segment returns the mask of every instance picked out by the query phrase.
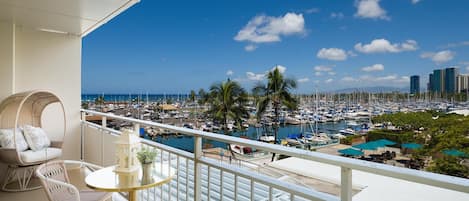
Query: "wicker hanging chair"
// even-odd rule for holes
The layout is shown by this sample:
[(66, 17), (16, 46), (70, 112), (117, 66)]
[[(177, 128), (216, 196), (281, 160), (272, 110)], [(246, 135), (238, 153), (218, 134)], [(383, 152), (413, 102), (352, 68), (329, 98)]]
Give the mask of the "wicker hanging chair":
[[(0, 129), (13, 129), (14, 142), (15, 148), (8, 148), (0, 147), (0, 162), (4, 163), (8, 165), (8, 169), (2, 185), (2, 190), (15, 192), (20, 191), (33, 190), (41, 187), (38, 185), (32, 185), (31, 179), (37, 166), (47, 161), (61, 157), (62, 151), (62, 144), (66, 131), (66, 121), (64, 105), (60, 98), (52, 92), (44, 90), (35, 90), (15, 94), (8, 97), (0, 103)], [(44, 110), (47, 106), (54, 103), (59, 103), (62, 110), (63, 120), (63, 134), (58, 141), (51, 141), (51, 146), (40, 151), (34, 152), (31, 150), (20, 151), (18, 148), (16, 136), (19, 128), (25, 125), (30, 125), (36, 127), (42, 127), (41, 122), (41, 117)]]

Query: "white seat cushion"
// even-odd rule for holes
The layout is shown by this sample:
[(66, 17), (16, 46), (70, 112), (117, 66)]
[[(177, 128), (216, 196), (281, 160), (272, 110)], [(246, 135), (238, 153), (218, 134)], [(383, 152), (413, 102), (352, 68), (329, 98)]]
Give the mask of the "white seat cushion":
[(25, 125), (23, 129), (24, 136), (31, 150), (35, 151), (39, 151), (45, 148), (50, 146), (51, 142), (48, 137), (44, 130), (42, 128)]
[[(28, 150), (26, 151), (20, 152), (20, 156), (23, 162), (30, 163), (31, 163), (48, 160), (60, 157), (62, 154), (62, 149), (54, 148), (47, 148), (39, 151)], [(46, 152), (47, 150), (47, 154)]]
[(24, 151), (28, 149), (28, 144), (27, 144), (22, 132), (21, 129), (16, 129), (16, 146), (15, 148), (14, 141), (15, 140), (13, 137), (14, 130), (12, 129), (0, 129), (0, 147), (6, 148), (10, 148), (12, 149), (17, 148), (17, 151)]

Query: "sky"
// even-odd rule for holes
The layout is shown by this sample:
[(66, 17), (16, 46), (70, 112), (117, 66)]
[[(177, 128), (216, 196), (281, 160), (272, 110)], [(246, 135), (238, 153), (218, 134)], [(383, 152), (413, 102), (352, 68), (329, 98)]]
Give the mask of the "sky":
[(433, 69), (457, 66), (462, 74), (469, 72), (469, 1), (463, 0), (308, 0), (274, 1), (270, 0), (202, 1), (167, 1), (141, 0), (141, 1), (85, 37), (82, 43), (82, 93), (163, 93), (184, 94), (201, 88), (208, 89), (212, 84), (230, 79), (237, 81), (249, 91), (255, 83), (265, 82), (265, 73), (277, 66), (289, 78), (297, 80), (299, 87), (292, 92), (299, 93), (312, 93), (317, 89), (321, 91), (331, 91), (346, 88), (377, 86), (409, 87), (409, 76), (420, 75), (422, 89), (427, 84), (429, 74)]

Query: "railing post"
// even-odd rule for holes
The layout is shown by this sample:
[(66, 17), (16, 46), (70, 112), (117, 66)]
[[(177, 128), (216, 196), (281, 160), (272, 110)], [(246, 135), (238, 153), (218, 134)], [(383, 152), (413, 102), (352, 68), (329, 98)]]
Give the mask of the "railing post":
[(81, 139), (80, 146), (81, 151), (80, 154), (80, 160), (83, 161), (85, 160), (85, 150), (84, 152), (85, 146), (84, 148), (85, 140), (85, 130), (86, 114), (85, 112), (81, 112), (81, 126), (80, 141)]
[(341, 167), (341, 194), (340, 192), (341, 201), (352, 201), (352, 169), (344, 167)]
[(136, 123), (134, 123), (134, 132), (136, 132), (140, 137), (140, 124)]
[(202, 155), (202, 137), (198, 136), (194, 136), (194, 200), (196, 201), (200, 201), (201, 199), (201, 192), (202, 194), (201, 188), (202, 172), (201, 167), (201, 163), (199, 163), (199, 159), (201, 159)]
[(102, 123), (101, 127), (102, 125), (101, 138), (101, 166), (104, 166), (104, 133), (105, 129), (107, 126), (107, 118), (106, 116), (102, 116)]

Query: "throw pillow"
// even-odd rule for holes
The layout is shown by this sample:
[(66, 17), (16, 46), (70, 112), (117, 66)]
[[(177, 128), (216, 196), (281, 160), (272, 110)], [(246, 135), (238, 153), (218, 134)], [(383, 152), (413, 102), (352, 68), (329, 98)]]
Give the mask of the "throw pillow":
[(33, 151), (38, 151), (50, 146), (51, 142), (48, 137), (46, 133), (42, 128), (30, 126), (31, 125), (27, 125), (23, 127), (24, 135), (29, 146)]
[[(15, 140), (13, 136), (14, 136), (14, 130), (12, 129), (0, 129), (0, 147), (7, 148), (15, 148), (14, 140)], [(24, 151), (28, 149), (28, 145), (26, 142), (22, 132), (21, 129), (16, 129), (16, 147), (18, 151)]]

